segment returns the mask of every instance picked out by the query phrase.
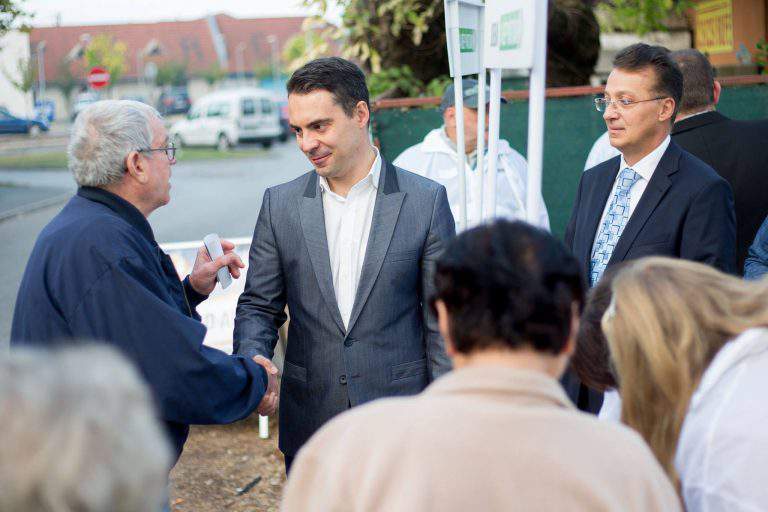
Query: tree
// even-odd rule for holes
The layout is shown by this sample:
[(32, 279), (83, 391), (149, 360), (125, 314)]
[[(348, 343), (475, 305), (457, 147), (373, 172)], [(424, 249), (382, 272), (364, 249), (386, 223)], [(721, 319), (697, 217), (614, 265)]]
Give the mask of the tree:
[(68, 104), (70, 101), (72, 92), (82, 83), (82, 80), (78, 79), (78, 76), (82, 76), (82, 71), (77, 75), (72, 72), (71, 68), (72, 62), (66, 59), (59, 63), (58, 67), (57, 78), (54, 83), (60, 89)]
[(215, 62), (207, 69), (201, 74), (209, 86), (213, 86), (219, 81), (226, 76), (226, 72), (221, 67), (218, 62)]
[[(395, 80), (402, 82), (405, 72), (424, 85), (448, 72), (443, 0), (340, 0), (336, 3), (343, 9), (342, 27), (326, 27), (320, 34), (321, 39), (343, 42), (343, 56), (360, 62), (370, 74), (388, 73), (388, 70), (397, 70)], [(599, 28), (590, 0), (550, 0), (549, 19), (548, 75), (546, 83), (550, 86), (588, 84), (599, 54)], [(320, 17), (324, 16), (328, 7), (327, 0), (304, 0), (304, 5), (318, 11)], [(410, 80), (405, 88), (396, 87), (399, 94), (409, 94)], [(299, 41), (294, 40), (295, 47), (285, 49), (298, 53)]]
[(602, 29), (608, 31), (632, 32), (642, 35), (650, 31), (661, 30), (667, 30), (665, 22), (671, 15), (680, 16), (687, 9), (693, 6), (693, 2), (689, 0), (604, 0), (597, 7), (597, 12)]
[(17, 28), (21, 30), (29, 30), (28, 22), (31, 21), (32, 16), (23, 10), (22, 5), (25, 0), (0, 0), (0, 37), (13, 28)]
[(181, 86), (187, 84), (187, 70), (186, 63), (176, 62), (168, 62), (158, 66), (157, 73), (155, 79), (156, 85), (161, 86), (167, 85), (176, 86)]
[(106, 34), (99, 34), (92, 38), (85, 50), (84, 57), (88, 67), (100, 66), (106, 69), (110, 75), (110, 87), (116, 83), (122, 76), (126, 68), (126, 58), (127, 48), (126, 44), (120, 41), (116, 41), (113, 36)]
[(37, 80), (37, 67), (35, 63), (32, 59), (28, 59), (20, 58), (16, 64), (16, 73), (10, 73), (7, 69), (3, 69), (3, 73), (8, 80), (16, 89), (25, 94), (32, 90)]

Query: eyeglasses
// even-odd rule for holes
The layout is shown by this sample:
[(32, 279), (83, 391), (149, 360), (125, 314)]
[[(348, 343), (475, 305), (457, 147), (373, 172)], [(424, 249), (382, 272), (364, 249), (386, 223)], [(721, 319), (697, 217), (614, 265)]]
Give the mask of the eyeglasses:
[(611, 105), (620, 110), (625, 110), (630, 108), (636, 104), (639, 103), (658, 100), (668, 98), (663, 96), (642, 100), (634, 100), (623, 98), (612, 100), (604, 98), (606, 97), (596, 98), (594, 100), (596, 111), (603, 112)]
[(139, 149), (136, 151), (140, 153), (145, 152), (164, 151), (169, 161), (175, 160), (176, 148), (172, 142), (168, 147), (159, 148), (145, 148)]

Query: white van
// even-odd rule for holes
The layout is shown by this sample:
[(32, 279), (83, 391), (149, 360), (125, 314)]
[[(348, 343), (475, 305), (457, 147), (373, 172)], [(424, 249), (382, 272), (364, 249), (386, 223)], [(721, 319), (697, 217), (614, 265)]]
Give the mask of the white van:
[(242, 141), (252, 141), (261, 143), (265, 147), (269, 147), (281, 136), (281, 127), (278, 107), (269, 92), (256, 88), (242, 88), (219, 91), (204, 96), (194, 103), (186, 118), (172, 125), (170, 132), (171, 140), (178, 146), (213, 146), (223, 151)]

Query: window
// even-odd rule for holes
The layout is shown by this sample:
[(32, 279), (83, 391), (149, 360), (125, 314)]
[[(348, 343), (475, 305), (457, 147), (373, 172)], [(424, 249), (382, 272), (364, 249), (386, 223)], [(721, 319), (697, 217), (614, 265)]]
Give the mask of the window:
[(250, 98), (242, 99), (241, 105), (242, 115), (245, 116), (251, 116), (255, 115), (256, 111), (256, 106), (254, 100)]
[(267, 115), (272, 114), (273, 110), (273, 102), (267, 99), (262, 99), (261, 102), (261, 107), (262, 113)]
[(227, 103), (214, 103), (209, 106), (207, 112), (207, 117), (225, 117), (229, 114), (230, 108)]

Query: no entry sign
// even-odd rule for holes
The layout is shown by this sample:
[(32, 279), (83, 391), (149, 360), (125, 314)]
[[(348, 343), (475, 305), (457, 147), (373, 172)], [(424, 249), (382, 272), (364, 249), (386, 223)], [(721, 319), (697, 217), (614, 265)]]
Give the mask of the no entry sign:
[(99, 67), (93, 67), (89, 72), (87, 78), (89, 85), (95, 89), (98, 89), (109, 85), (110, 78), (110, 74), (106, 69)]

